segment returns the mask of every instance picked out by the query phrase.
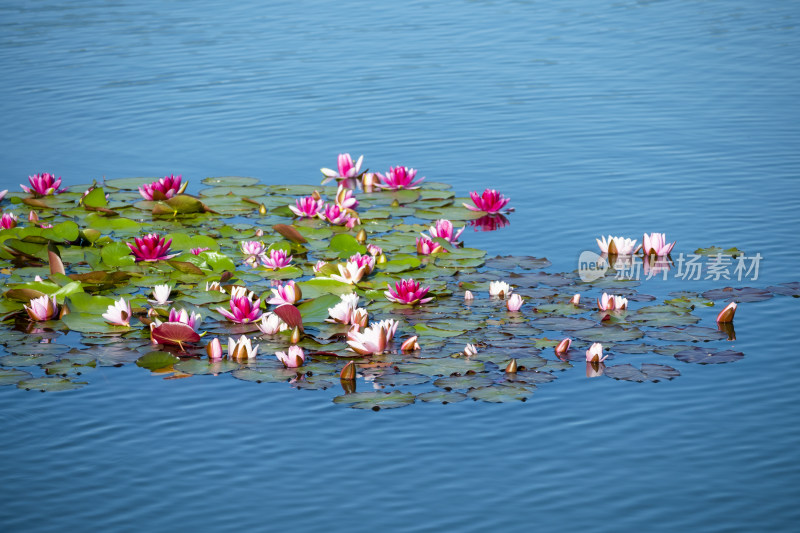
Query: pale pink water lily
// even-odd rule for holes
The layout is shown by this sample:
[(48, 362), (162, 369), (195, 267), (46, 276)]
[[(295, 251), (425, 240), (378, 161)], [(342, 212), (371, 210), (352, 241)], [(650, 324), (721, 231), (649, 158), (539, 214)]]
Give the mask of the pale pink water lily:
[(373, 324), (373, 327), (377, 327), (382, 328), (386, 331), (386, 336), (387, 342), (393, 340), (394, 337), (399, 324), (398, 320), (390, 319), (385, 319), (380, 321)]
[(225, 289), (222, 287), (219, 281), (214, 281), (212, 282), (206, 282), (206, 285), (205, 290), (208, 292), (213, 291), (222, 293), (226, 293)]
[(458, 240), (460, 236), (464, 231), (466, 226), (462, 227), (456, 233), (452, 222), (446, 219), (440, 219), (435, 221), (434, 225), (429, 227), (429, 235), (422, 233), (422, 237), (433, 239), (434, 238), (441, 238), (455, 245), (461, 244)]
[(443, 247), (442, 245), (424, 237), (416, 237), (416, 249), (418, 255), (429, 255), (439, 253), (448, 253), (448, 250)]
[(366, 273), (366, 266), (359, 266), (355, 263), (349, 261), (343, 264), (341, 263), (337, 264), (337, 268), (340, 274), (331, 274), (329, 278), (348, 284), (356, 284), (363, 278)]
[(353, 326), (357, 326), (361, 329), (366, 328), (369, 323), (369, 315), (368, 311), (364, 308), (358, 308), (353, 311), (350, 322)]
[(275, 352), (277, 359), (284, 364), (285, 367), (290, 368), (295, 368), (303, 366), (305, 359), (305, 354), (302, 348), (296, 345), (291, 345), (287, 351), (288, 352), (279, 351)]
[(577, 293), (573, 295), (570, 301), (570, 303), (577, 306), (580, 303), (581, 295), (580, 293)]
[(39, 224), (39, 227), (43, 229), (51, 228), (55, 227), (51, 224), (49, 223), (43, 223)]
[(380, 182), (378, 178), (375, 173), (369, 172), (365, 172), (362, 176), (361, 184), (364, 192), (370, 193), (377, 189)]
[(524, 302), (524, 300), (517, 294), (512, 294), (511, 297), (506, 300), (507, 309), (512, 312), (518, 312)]
[(390, 167), (390, 169), (386, 174), (378, 173), (376, 174), (381, 183), (377, 184), (378, 188), (389, 190), (417, 189), (425, 179), (424, 177), (414, 180), (417, 173), (416, 169), (400, 166), (395, 167)]
[(295, 206), (288, 205), (288, 207), (297, 217), (304, 218), (312, 218), (320, 215), (320, 214), (324, 209), (324, 201), (321, 199), (316, 199), (312, 196), (306, 196), (295, 201)]
[(642, 251), (644, 255), (667, 256), (670, 254), (676, 242), (668, 243), (666, 241), (665, 233), (652, 233), (650, 234), (644, 234), (643, 239)]
[(245, 262), (249, 264), (253, 264), (257, 262), (258, 258), (266, 252), (267, 248), (263, 242), (259, 241), (240, 241), (240, 247), (243, 253), (246, 257)]
[(153, 295), (153, 299), (149, 301), (158, 305), (164, 305), (170, 303), (168, 299), (170, 295), (172, 288), (169, 284), (163, 284), (154, 286), (152, 294)]
[(7, 188), (6, 190), (4, 190), (0, 191), (0, 201), (5, 197), (8, 192)]
[(31, 222), (35, 222), (39, 221), (39, 217), (36, 211), (32, 210), (29, 212), (28, 219)]
[(733, 322), (734, 316), (737, 308), (737, 304), (735, 302), (731, 302), (725, 306), (716, 317), (716, 323), (729, 323)]
[(337, 193), (335, 199), (335, 203), (339, 206), (344, 209), (355, 209), (359, 203), (357, 199), (355, 198), (354, 193), (351, 189), (346, 188), (343, 184), (340, 184), (337, 190)]
[(338, 172), (328, 168), (322, 168), (321, 171), (325, 177), (322, 183), (325, 183), (333, 179), (342, 180), (340, 179), (355, 178), (361, 174), (361, 168), (363, 160), (363, 155), (361, 155), (355, 163), (349, 153), (345, 153), (343, 154), (339, 154), (337, 161)]
[(600, 363), (604, 361), (608, 356), (609, 354), (603, 355), (603, 347), (601, 343), (593, 343), (587, 351), (586, 349), (586, 361)]
[(0, 229), (9, 229), (13, 228), (17, 226), (18, 218), (14, 213), (9, 212), (3, 213), (0, 217)]
[(505, 298), (509, 296), (514, 289), (507, 283), (502, 281), (490, 281), (489, 292), (490, 296), (493, 296), (501, 298)]
[(107, 311), (101, 315), (106, 321), (108, 323), (112, 325), (129, 326), (130, 320), (132, 314), (130, 304), (123, 298), (121, 298), (113, 304), (107, 305)]
[(230, 311), (218, 306), (217, 310), (229, 320), (236, 323), (248, 323), (257, 321), (263, 314), (260, 308), (261, 300), (252, 292), (241, 286), (237, 286), (231, 290), (231, 294), (229, 303)]
[(321, 218), (334, 225), (348, 225), (354, 220), (358, 221), (357, 217), (353, 217), (350, 211), (342, 208), (337, 205), (326, 205), (323, 211), (320, 215)]
[(474, 191), (469, 193), (474, 205), (463, 203), (464, 207), (473, 211), (484, 212), (491, 214), (498, 213), (509, 203), (510, 199), (497, 192), (496, 190), (487, 188), (481, 195)]
[(364, 275), (369, 275), (374, 270), (375, 264), (375, 257), (371, 255), (364, 255), (357, 253), (348, 258), (348, 263), (354, 263), (358, 268), (365, 267)]
[(614, 311), (627, 309), (628, 304), (628, 300), (624, 297), (603, 293), (602, 297), (596, 301), (600, 311)]
[(601, 235), (601, 239), (595, 239), (602, 253), (609, 255), (620, 255), (625, 256), (632, 255), (637, 248), (637, 243), (636, 239), (632, 239), (616, 236), (609, 235), (607, 238)]
[(466, 357), (470, 357), (472, 356), (477, 355), (478, 351), (475, 345), (473, 344), (467, 344), (464, 349), (463, 353)]
[(256, 325), (261, 332), (268, 335), (272, 335), (280, 331), (284, 331), (288, 329), (288, 325), (284, 322), (281, 319), (276, 313), (269, 313), (263, 314), (260, 321), (256, 322)]
[(320, 273), (322, 269), (328, 263), (322, 260), (318, 260), (314, 266), (313, 267), (314, 272), (316, 273)]
[(290, 265), (293, 256), (289, 255), (282, 249), (271, 249), (268, 254), (264, 254), (260, 256), (261, 264), (272, 270), (278, 270)]
[(259, 345), (252, 346), (250, 339), (244, 335), (241, 335), (239, 339), (237, 340), (229, 336), (228, 345), (228, 359), (232, 361), (243, 361), (256, 358)]
[(330, 321), (336, 322), (344, 324), (349, 324), (353, 323), (353, 315), (358, 308), (359, 295), (353, 293), (340, 295), (340, 302), (333, 307), (328, 309)]
[(290, 280), (284, 285), (280, 285), (276, 288), (271, 289), (273, 297), (269, 299), (267, 303), (274, 305), (293, 304), (301, 299), (302, 295), (301, 289), (294, 281)]
[(135, 255), (135, 261), (153, 262), (161, 260), (168, 260), (178, 254), (170, 254), (171, 239), (167, 240), (163, 237), (157, 234), (149, 234), (141, 238), (134, 238), (134, 244), (126, 243), (131, 251), (131, 255)]
[(355, 327), (348, 332), (346, 342), (351, 350), (361, 355), (365, 355), (380, 354), (384, 352), (389, 341), (385, 326), (380, 326), (374, 325), (360, 331)]
[(400, 347), (401, 351), (406, 352), (415, 351), (420, 350), (420, 346), (417, 341), (418, 341), (418, 336), (412, 336), (404, 341)]
[(419, 282), (411, 278), (407, 279), (402, 279), (396, 283), (394, 288), (387, 282), (388, 290), (383, 293), (389, 301), (402, 304), (411, 305), (423, 304), (431, 301), (434, 297), (425, 297), (429, 291), (431, 287), (422, 287)]
[(190, 253), (196, 256), (197, 256), (206, 251), (208, 251), (211, 249), (208, 247), (197, 247), (199, 248), (194, 248), (190, 249)]
[(182, 179), (181, 175), (176, 176), (170, 175), (149, 184), (146, 184), (139, 187), (140, 195), (146, 200), (152, 201), (155, 200), (166, 200), (184, 192), (189, 182), (181, 183)]
[(200, 313), (192, 313), (183, 308), (179, 310), (172, 308), (169, 313), (168, 322), (179, 323), (187, 325), (197, 332), (202, 321), (202, 317)]
[(474, 299), (474, 295), (473, 294), (470, 290), (466, 290), (464, 294), (464, 297), (465, 301), (470, 301)]
[(35, 196), (45, 196), (58, 194), (65, 191), (67, 189), (65, 188), (58, 189), (61, 183), (61, 177), (55, 178), (54, 174), (44, 173), (29, 176), (30, 187), (23, 185), (19, 185), (25, 193), (31, 193)]
[(374, 257), (376, 257), (383, 254), (383, 251), (381, 247), (372, 244), (368, 244), (367, 247), (367, 252)]
[(56, 296), (48, 297), (46, 294), (37, 298), (31, 299), (28, 305), (24, 305), (24, 308), (31, 320), (36, 321), (45, 321), (50, 320), (56, 317), (59, 311)]
[(209, 360), (214, 361), (219, 361), (223, 358), (223, 353), (221, 343), (219, 338), (215, 338), (208, 343), (206, 347), (206, 351), (208, 355)]
[(554, 347), (554, 352), (555, 350), (556, 355), (564, 355), (569, 349), (571, 345), (571, 338), (568, 337), (560, 341), (558, 345)]

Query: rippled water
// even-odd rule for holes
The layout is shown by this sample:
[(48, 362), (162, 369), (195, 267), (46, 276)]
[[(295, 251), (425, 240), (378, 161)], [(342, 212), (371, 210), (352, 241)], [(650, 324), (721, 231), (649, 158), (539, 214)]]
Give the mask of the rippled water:
[[(194, 182), (208, 175), (252, 175), (268, 183), (316, 183), (340, 151), (363, 154), (373, 171), (404, 163), (435, 180), (451, 182), (459, 195), (491, 185), (512, 196), (512, 225), (499, 232), (469, 234), (468, 243), (495, 253), (548, 256), (552, 271), (570, 271), (600, 233), (637, 235), (664, 230), (686, 254), (705, 245), (735, 246), (764, 257), (756, 287), (799, 280), (794, 243), (799, 230), (800, 50), (796, 2), (465, 2), (250, 2), (4, 2), (0, 7), (0, 146), (0, 188), (15, 188), (33, 172), (54, 171), (68, 184), (115, 177), (180, 173)], [(585, 378), (580, 368), (565, 372), (526, 403), (429, 405), (376, 413), (338, 408), (328, 401), (336, 394), (210, 377), (163, 381), (134, 366), (97, 369), (90, 386), (77, 392), (41, 394), (0, 387), (1, 522), (6, 530), (62, 530), (88, 524), (116, 530), (297, 528), (303, 530), (492, 530), (573, 529), (676, 531), (790, 530), (798, 518), (800, 404), (794, 378), (797, 299), (780, 297), (740, 307), (735, 347), (747, 357), (728, 365), (678, 365), (683, 376), (671, 382), (642, 384)], [(661, 296), (670, 291), (721, 288), (725, 281), (647, 281), (641, 291)], [(714, 309), (696, 313), (713, 326)]]

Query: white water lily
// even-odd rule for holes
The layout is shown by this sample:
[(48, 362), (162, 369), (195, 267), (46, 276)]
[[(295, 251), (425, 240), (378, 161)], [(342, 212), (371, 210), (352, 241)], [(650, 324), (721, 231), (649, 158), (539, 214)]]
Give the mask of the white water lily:
[(229, 337), (228, 348), (228, 358), (233, 361), (253, 359), (257, 356), (258, 345), (252, 346), (250, 339), (243, 335), (237, 340)]
[(508, 297), (513, 290), (509, 284), (505, 282), (501, 281), (494, 281), (490, 283), (489, 292), (491, 296), (497, 296), (501, 298)]
[(161, 285), (156, 285), (153, 289), (153, 300), (150, 301), (159, 305), (166, 305), (172, 302), (168, 299), (171, 293), (172, 287), (168, 284)]

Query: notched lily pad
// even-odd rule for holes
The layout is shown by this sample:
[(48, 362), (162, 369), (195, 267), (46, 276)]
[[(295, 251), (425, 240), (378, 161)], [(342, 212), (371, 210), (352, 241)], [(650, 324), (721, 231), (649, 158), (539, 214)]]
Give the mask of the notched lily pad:
[(686, 363), (709, 364), (718, 364), (736, 362), (744, 357), (744, 353), (726, 349), (727, 350), (716, 351), (699, 347), (692, 347), (678, 352), (674, 354), (675, 358)]
[(386, 392), (379, 391), (359, 392), (338, 396), (333, 399), (333, 403), (347, 405), (352, 408), (377, 410), (403, 407), (414, 403), (415, 399), (415, 395), (409, 392), (394, 391)]
[(491, 403), (504, 403), (514, 401), (525, 401), (534, 394), (530, 387), (526, 387), (516, 384), (504, 384), (484, 387), (469, 390), (466, 394), (474, 400), (478, 400)]

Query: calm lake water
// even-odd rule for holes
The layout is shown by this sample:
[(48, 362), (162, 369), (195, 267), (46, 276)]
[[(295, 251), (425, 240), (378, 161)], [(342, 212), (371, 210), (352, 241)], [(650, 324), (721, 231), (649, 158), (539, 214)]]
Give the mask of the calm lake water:
[[(337, 153), (365, 154), (365, 165), (378, 172), (402, 163), (433, 180), (450, 182), (459, 196), (491, 186), (512, 197), (512, 224), (499, 232), (468, 232), (466, 243), (499, 254), (546, 256), (554, 263), (549, 272), (571, 271), (601, 233), (639, 237), (646, 231), (664, 231), (684, 254), (713, 244), (763, 256), (757, 280), (649, 280), (639, 290), (662, 298), (671, 291), (771, 285), (800, 280), (795, 246), (800, 228), (800, 41), (797, 2), (714, 1), (410, 2), (153, 2), (9, 1), (0, 4), (0, 188), (17, 189), (31, 173), (47, 171), (63, 176), (66, 185), (116, 177), (182, 174), (195, 188), (205, 176), (246, 175), (271, 183), (319, 183), (321, 166), (334, 166)], [(0, 522), (4, 530), (49, 531), (82, 528), (141, 531), (278, 529), (372, 531), (513, 531), (581, 529), (619, 531), (793, 531), (800, 516), (800, 415), (796, 329), (799, 300), (781, 295), (768, 301), (741, 304), (733, 347), (747, 354), (740, 362), (718, 365), (673, 364), (683, 375), (672, 381), (642, 384), (587, 377), (579, 364), (524, 403), (424, 405), (377, 413), (337, 407), (329, 393), (216, 377), (163, 380), (134, 365), (96, 370), (88, 387), (75, 392), (42, 394), (0, 387)], [(719, 306), (696, 312), (712, 328)]]

